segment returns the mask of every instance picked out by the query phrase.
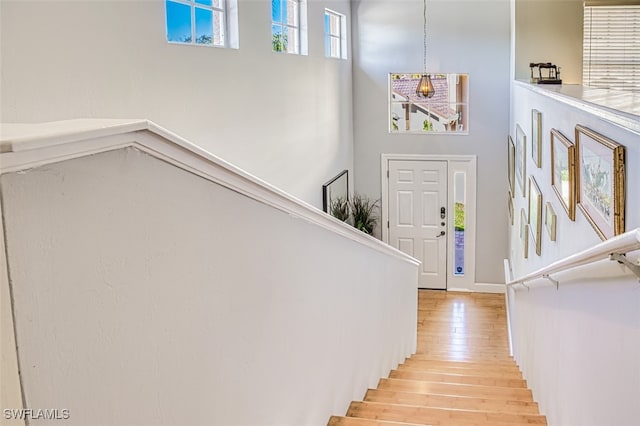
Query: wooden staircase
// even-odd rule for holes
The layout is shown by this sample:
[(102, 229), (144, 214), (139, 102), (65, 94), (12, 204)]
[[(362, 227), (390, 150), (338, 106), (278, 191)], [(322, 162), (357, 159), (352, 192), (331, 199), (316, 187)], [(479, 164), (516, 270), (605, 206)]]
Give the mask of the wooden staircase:
[(509, 354), (504, 295), (472, 293), (454, 293), (420, 290), (418, 301), (418, 352), (389, 373), (389, 377), (380, 380), (377, 388), (367, 390), (363, 401), (352, 402), (345, 416), (331, 416), (328, 426), (363, 426), (380, 425), (395, 426), (427, 425), (467, 426), (494, 425), (499, 426), (533, 424), (546, 425), (546, 418), (540, 415), (538, 407), (517, 365)]

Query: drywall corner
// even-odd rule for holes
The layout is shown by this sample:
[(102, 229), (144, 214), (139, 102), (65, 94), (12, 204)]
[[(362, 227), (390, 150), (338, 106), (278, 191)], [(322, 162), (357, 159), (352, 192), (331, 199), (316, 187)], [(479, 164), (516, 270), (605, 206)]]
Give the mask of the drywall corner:
[(0, 418), (0, 425), (25, 425), (24, 420), (12, 419), (5, 418), (12, 415), (9, 411), (8, 415), (4, 410), (19, 409), (23, 408), (17, 356), (17, 350), (14, 331), (13, 317), (9, 283), (3, 222), (0, 219), (0, 231), (2, 238), (0, 238), (0, 247), (2, 255), (0, 257), (0, 384), (0, 406), (3, 412)]

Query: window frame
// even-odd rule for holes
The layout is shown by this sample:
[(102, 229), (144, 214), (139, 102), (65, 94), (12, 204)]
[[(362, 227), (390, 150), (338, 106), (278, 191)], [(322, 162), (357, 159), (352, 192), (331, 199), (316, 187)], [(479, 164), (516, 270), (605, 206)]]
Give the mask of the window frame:
[[(288, 30), (280, 33), (287, 34), (289, 29), (293, 29), (296, 35), (295, 42), (296, 40), (297, 51), (290, 51), (286, 48), (280, 51), (274, 50), (272, 44), (272, 52), (277, 53), (285, 53), (295, 55), (307, 55), (307, 35), (306, 37), (307, 26), (306, 22), (307, 16), (307, 4), (306, 0), (278, 0), (282, 3), (283, 2), (287, 8), (289, 3), (295, 3), (297, 12), (294, 21), (298, 25), (290, 24), (284, 20), (282, 20), (282, 10), (281, 13), (281, 21), (273, 21), (273, 1), (271, 8), (271, 33), (272, 41), (274, 36), (273, 27), (278, 25), (283, 31)], [(287, 44), (291, 41), (287, 40)]]
[[(165, 0), (165, 19), (166, 39), (169, 44), (184, 45), (199, 46), (221, 48), (228, 48), (233, 47), (230, 42), (229, 31), (229, 8), (231, 0), (221, 0), (222, 7), (214, 6), (214, 0), (211, 0), (211, 6), (199, 3), (195, 0)], [(175, 3), (184, 5), (190, 7), (190, 14), (191, 42), (169, 40), (169, 17), (167, 11), (167, 7), (168, 3)], [(210, 10), (212, 14), (212, 34), (215, 34), (215, 28), (213, 24), (216, 12), (219, 12), (222, 20), (220, 27), (222, 44), (215, 44), (212, 39), (212, 43), (197, 43), (196, 30), (196, 9)]]
[[(347, 42), (346, 38), (347, 34), (346, 29), (346, 17), (345, 15), (325, 7), (324, 19), (329, 19), (329, 25), (325, 25), (325, 56), (328, 58), (347, 60)], [(338, 18), (338, 24), (337, 26), (338, 34), (331, 33), (331, 26), (330, 22), (332, 16)], [(331, 41), (333, 39), (338, 40), (339, 51), (337, 56), (333, 55)]]

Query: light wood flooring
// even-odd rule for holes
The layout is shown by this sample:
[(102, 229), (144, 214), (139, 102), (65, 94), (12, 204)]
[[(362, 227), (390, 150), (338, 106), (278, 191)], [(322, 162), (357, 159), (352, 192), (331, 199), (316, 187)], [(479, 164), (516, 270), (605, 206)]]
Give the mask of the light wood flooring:
[(537, 403), (533, 401), (532, 395), (515, 362), (509, 354), (504, 295), (420, 290), (418, 296), (418, 320), (417, 353), (389, 373), (389, 377), (380, 379), (377, 389), (368, 389), (363, 401), (352, 402), (345, 416), (332, 416), (328, 426), (415, 425), (446, 425), (450, 426), (493, 425), (498, 426), (532, 424), (546, 425), (546, 418), (540, 415)]

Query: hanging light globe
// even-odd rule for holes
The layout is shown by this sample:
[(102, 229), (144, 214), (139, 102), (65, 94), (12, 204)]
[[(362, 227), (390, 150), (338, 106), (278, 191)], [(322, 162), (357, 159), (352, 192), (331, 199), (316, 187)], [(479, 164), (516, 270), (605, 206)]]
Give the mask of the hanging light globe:
[(423, 74), (419, 82), (416, 90), (416, 94), (420, 97), (432, 98), (435, 93), (435, 89), (434, 88), (429, 74)]

